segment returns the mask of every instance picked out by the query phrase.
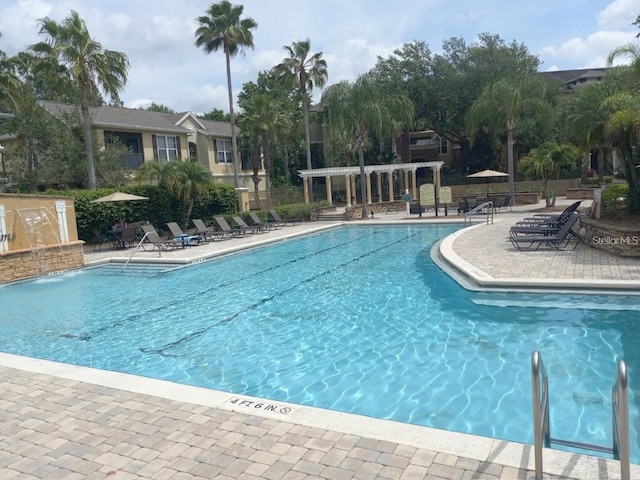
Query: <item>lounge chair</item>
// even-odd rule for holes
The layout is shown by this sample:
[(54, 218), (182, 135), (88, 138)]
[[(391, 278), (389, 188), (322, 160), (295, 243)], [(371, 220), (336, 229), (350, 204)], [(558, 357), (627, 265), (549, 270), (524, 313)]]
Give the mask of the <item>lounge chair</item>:
[(229, 225), (224, 217), (214, 217), (214, 219), (218, 224), (221, 230), (228, 233), (234, 237), (238, 238), (243, 237), (250, 233), (245, 229), (240, 226), (233, 228)]
[(494, 202), (494, 206), (493, 207), (494, 213), (500, 211), (504, 209), (506, 211), (512, 211), (511, 202), (511, 198), (510, 196), (506, 196), (502, 201)]
[(276, 210), (272, 209), (269, 212), (273, 219), (280, 224), (286, 226), (291, 226), (300, 225), (302, 220), (300, 219), (282, 219)]
[(199, 219), (192, 219), (192, 222), (196, 228), (194, 235), (198, 235), (202, 241), (206, 242), (220, 240), (224, 240), (232, 237), (233, 235), (229, 232), (220, 231), (212, 230), (211, 228), (207, 227), (203, 220)]
[(566, 207), (564, 211), (559, 214), (537, 214), (531, 217), (528, 217), (516, 223), (516, 225), (527, 225), (531, 224), (552, 223), (561, 223), (565, 220), (572, 214), (576, 212), (582, 201), (580, 200)]
[(248, 214), (253, 222), (252, 225), (257, 226), (265, 230), (271, 230), (280, 228), (284, 227), (274, 222), (263, 222), (261, 218), (254, 212), (250, 211)]
[(191, 235), (182, 231), (182, 230), (176, 222), (168, 222), (166, 223), (173, 237), (172, 240), (180, 240), (184, 246), (195, 246), (200, 243), (201, 237), (197, 235)]
[(136, 234), (135, 227), (132, 226), (128, 227), (124, 227), (122, 230), (119, 242), (121, 248), (128, 248), (137, 245), (139, 239)]
[(569, 222), (575, 223), (580, 214), (575, 212), (566, 217), (562, 217), (560, 220), (555, 220), (533, 224), (516, 225), (511, 227), (509, 231), (509, 236), (514, 237), (532, 235), (553, 235), (559, 232), (566, 223)]
[(170, 240), (165, 240), (161, 239), (155, 228), (151, 225), (142, 225), (141, 227), (144, 232), (144, 241), (142, 244), (143, 249), (147, 251), (147, 245), (152, 245), (152, 250), (156, 249), (165, 251), (170, 250), (177, 248), (184, 248), (184, 244), (180, 241)]
[(535, 235), (515, 236), (510, 237), (511, 244), (519, 250), (536, 250), (543, 246), (558, 249), (563, 249), (567, 247), (573, 239), (575, 242), (572, 249), (573, 251), (582, 238), (572, 230), (572, 228), (580, 216), (574, 213), (563, 225), (560, 230), (553, 234), (544, 233)]
[(251, 234), (258, 233), (262, 233), (266, 232), (266, 228), (259, 227), (255, 225), (248, 225), (241, 217), (237, 216), (232, 216), (233, 221), (240, 227), (244, 229)]

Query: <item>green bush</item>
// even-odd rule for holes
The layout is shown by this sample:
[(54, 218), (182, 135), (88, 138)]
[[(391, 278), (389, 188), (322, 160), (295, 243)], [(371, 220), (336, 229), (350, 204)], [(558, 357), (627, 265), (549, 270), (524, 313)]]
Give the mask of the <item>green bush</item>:
[(612, 176), (604, 176), (603, 179), (604, 183), (609, 184), (613, 183), (614, 177)]
[(613, 216), (621, 214), (626, 210), (627, 201), (629, 194), (629, 189), (627, 184), (611, 184), (602, 191), (601, 198), (601, 210), (603, 214), (608, 215), (613, 215)]

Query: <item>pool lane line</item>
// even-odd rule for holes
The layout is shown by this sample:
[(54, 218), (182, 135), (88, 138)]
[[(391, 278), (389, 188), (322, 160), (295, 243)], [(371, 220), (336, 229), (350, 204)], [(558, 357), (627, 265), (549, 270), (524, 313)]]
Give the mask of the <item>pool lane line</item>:
[(181, 304), (190, 299), (194, 299), (198, 297), (219, 289), (228, 287), (239, 282), (243, 282), (250, 279), (254, 279), (255, 277), (283, 267), (291, 265), (299, 261), (307, 259), (313, 256), (322, 254), (334, 249), (343, 247), (350, 244), (358, 242), (365, 238), (370, 237), (382, 232), (383, 230), (379, 228), (370, 232), (355, 239), (317, 251), (307, 255), (291, 259), (284, 263), (278, 264), (251, 274), (240, 278), (236, 277), (232, 280), (186, 295), (178, 300), (149, 309), (143, 312), (128, 316), (122, 319), (86, 333), (78, 335), (67, 333), (60, 334), (61, 338), (76, 339), (87, 341), (94, 336), (108, 330), (122, 325), (130, 321), (142, 318), (152, 313), (161, 311), (167, 308)]
[(305, 279), (290, 287), (280, 291), (268, 297), (263, 298), (253, 304), (243, 308), (232, 315), (213, 324), (191, 333), (173, 342), (171, 342), (159, 348), (150, 348), (140, 347), (140, 351), (144, 353), (154, 353), (162, 356), (178, 358), (180, 355), (170, 354), (164, 352), (181, 344), (189, 341), (221, 325), (223, 325), (232, 321), (242, 314), (255, 309), (262, 305), (295, 289), (306, 283), (312, 282), (341, 268), (375, 254), (394, 245), (404, 242), (418, 234), (418, 231), (399, 240), (389, 243), (339, 264)]

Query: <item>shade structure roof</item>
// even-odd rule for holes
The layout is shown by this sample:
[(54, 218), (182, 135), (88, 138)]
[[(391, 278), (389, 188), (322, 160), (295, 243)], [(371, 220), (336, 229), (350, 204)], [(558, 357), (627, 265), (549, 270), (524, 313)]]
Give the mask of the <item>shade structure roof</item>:
[[(364, 167), (365, 174), (375, 173), (390, 172), (398, 170), (415, 171), (419, 168), (430, 168), (434, 170), (439, 170), (445, 163), (441, 161), (435, 161), (431, 162), (402, 163), (398, 164), (368, 165)], [(311, 177), (326, 177), (352, 175), (360, 175), (360, 166), (351, 166), (349, 167), (332, 167), (298, 171), (300, 177), (306, 178)]]
[(145, 197), (121, 192), (115, 192), (111, 194), (101, 197), (90, 202), (91, 203), (115, 202), (122, 201), (149, 200)]
[(509, 174), (507, 173), (489, 169), (484, 170), (473, 174), (467, 175), (468, 178), (483, 178), (500, 177), (509, 176)]

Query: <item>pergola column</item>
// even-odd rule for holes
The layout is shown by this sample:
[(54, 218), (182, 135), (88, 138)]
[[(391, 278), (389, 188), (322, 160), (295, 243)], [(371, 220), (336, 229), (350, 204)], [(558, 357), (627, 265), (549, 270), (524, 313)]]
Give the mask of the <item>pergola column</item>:
[(353, 198), (353, 204), (356, 205), (358, 204), (357, 194), (356, 183), (356, 175), (352, 175), (350, 176), (351, 186), (351, 190)]
[(417, 172), (414, 168), (414, 170), (412, 170), (412, 198), (417, 198)]
[(345, 175), (346, 194), (347, 200), (347, 207), (351, 207), (352, 203), (351, 198), (352, 198), (351, 191), (351, 182), (350, 175)]
[(331, 176), (327, 176), (325, 177), (326, 183), (326, 194), (327, 202), (331, 205), (333, 204), (332, 199), (332, 193)]
[(309, 183), (308, 178), (303, 178), (303, 184), (304, 200), (307, 205), (309, 202), (309, 190), (308, 185)]
[(403, 170), (403, 174), (405, 191), (408, 191), (410, 187), (409, 183), (409, 179), (408, 170)]
[(394, 201), (393, 177), (393, 171), (391, 171), (387, 173), (388, 177), (388, 189), (389, 201)]
[(366, 183), (366, 188), (367, 204), (371, 204), (372, 203), (371, 194), (371, 177), (370, 173), (366, 173), (365, 175)]
[(378, 203), (379, 203), (383, 202), (382, 189), (382, 176), (381, 172), (376, 172), (377, 187), (378, 195)]

